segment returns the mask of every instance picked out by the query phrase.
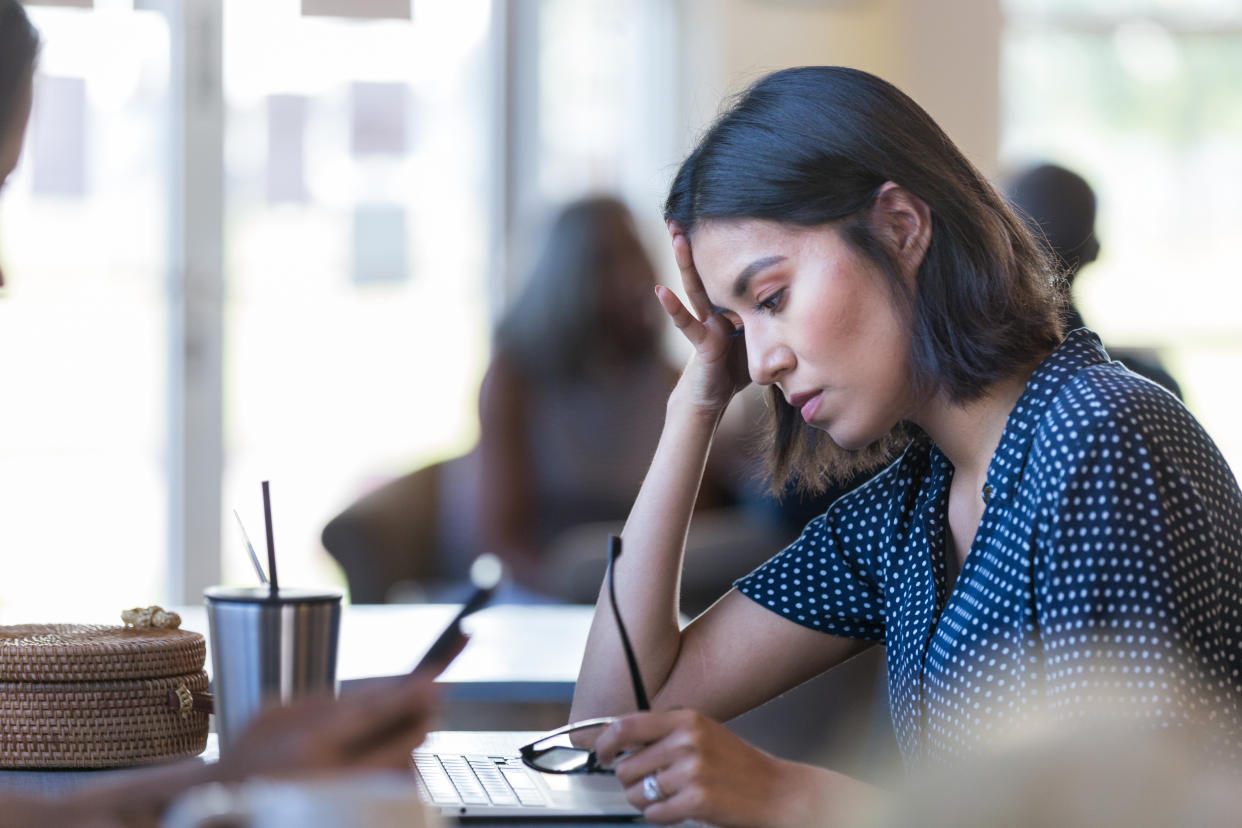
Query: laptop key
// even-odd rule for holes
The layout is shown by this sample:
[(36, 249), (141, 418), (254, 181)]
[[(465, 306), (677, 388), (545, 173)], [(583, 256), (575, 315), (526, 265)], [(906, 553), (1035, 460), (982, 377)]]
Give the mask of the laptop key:
[(463, 757), (441, 757), (441, 762), (451, 782), (465, 804), (488, 804), (490, 800), (475, 774)]
[(479, 767), (475, 769), (480, 782), (493, 803), (498, 804), (517, 804), (518, 800), (513, 790), (500, 773), (493, 767)]
[(449, 792), (433, 791), (429, 791), (429, 797), (434, 804), (441, 805), (457, 805), (462, 803), (461, 798), (457, 795), (455, 789)]
[(505, 779), (514, 790), (519, 792), (525, 790), (538, 791), (538, 787), (534, 781), (530, 777), (525, 769), (505, 768), (501, 770)]
[(456, 790), (437, 761), (434, 765), (425, 765), (419, 768), (419, 775), (418, 779), (421, 791), (425, 794), (425, 798), (439, 805), (451, 805), (460, 804), (461, 800)]

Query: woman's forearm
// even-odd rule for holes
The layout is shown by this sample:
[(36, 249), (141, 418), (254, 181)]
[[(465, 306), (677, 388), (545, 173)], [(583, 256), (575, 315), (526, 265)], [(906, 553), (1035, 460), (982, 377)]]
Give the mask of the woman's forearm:
[[(623, 530), (623, 553), (616, 566), (615, 579), (619, 609), (639, 663), (648, 695), (653, 698), (674, 665), (679, 650), (678, 599), (684, 545), (710, 445), (722, 412), (705, 411), (684, 401), (679, 385), (670, 398), (658, 448)], [(605, 585), (601, 589), (570, 713), (576, 719), (634, 711), (634, 693)]]

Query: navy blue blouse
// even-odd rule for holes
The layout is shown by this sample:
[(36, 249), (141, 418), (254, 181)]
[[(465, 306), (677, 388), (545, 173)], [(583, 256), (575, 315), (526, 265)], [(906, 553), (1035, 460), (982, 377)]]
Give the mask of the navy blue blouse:
[(934, 444), (917, 440), (894, 464), (810, 523), (797, 541), (736, 584), (743, 594), (799, 624), (835, 635), (886, 643), (894, 729), (908, 767), (959, 759), (1006, 730), (1037, 719), (1063, 720), (1106, 708), (1109, 716), (1144, 720), (1159, 728), (1208, 722), (1212, 754), (1236, 759), (1242, 752), (1242, 501), (1237, 482), (1212, 441), (1189, 412), (1169, 393), (1108, 359), (1094, 334), (1079, 329), (1041, 363), (1009, 417), (982, 491), (986, 508), (957, 583), (947, 590), (945, 561), (948, 491), (954, 468)]

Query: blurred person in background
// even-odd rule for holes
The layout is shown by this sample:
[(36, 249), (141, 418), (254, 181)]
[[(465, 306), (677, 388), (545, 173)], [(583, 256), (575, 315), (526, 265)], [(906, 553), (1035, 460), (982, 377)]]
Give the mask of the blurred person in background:
[[(411, 751), (423, 739), (430, 725), (436, 694), (428, 675), (349, 695), (339, 701), (330, 698), (310, 699), (288, 707), (269, 708), (256, 719), (225, 758), (215, 763), (186, 761), (135, 770), (123, 779), (103, 781), (82, 791), (55, 798), (0, 791), (0, 826), (73, 826), (156, 825), (164, 809), (182, 792), (207, 782), (235, 782), (254, 777), (289, 777), (305, 774), (382, 769), (408, 771)], [(33, 77), (40, 40), (21, 5), (14, 0), (0, 0), (0, 191), (19, 160), (32, 105)]]
[[(603, 569), (607, 534), (618, 529), (640, 485), (661, 430), (663, 405), (678, 376), (661, 347), (665, 324), (652, 300), (657, 276), (627, 207), (615, 197), (600, 195), (574, 200), (557, 211), (520, 293), (496, 325), (492, 356), (479, 395), (480, 441), (469, 454), (421, 468), (359, 499), (324, 528), (323, 545), (344, 567), (354, 602), (397, 600), (455, 600), (467, 585), (465, 577), (474, 556), (489, 551), (504, 560), (513, 579), (496, 598), (501, 602), (591, 601)], [(738, 543), (738, 526), (764, 532), (764, 527), (720, 508), (719, 531), (702, 533), (705, 559), (686, 584), (698, 604), (718, 597), (733, 579), (756, 564), (755, 550), (768, 544)], [(742, 463), (742, 448), (722, 438), (727, 450), (716, 452), (697, 502), (700, 508), (728, 506)]]
[(558, 212), (520, 295), (500, 320), (494, 338), (493, 356), (480, 391), (479, 495), (477, 507), (465, 512), (481, 523), (480, 547), (505, 559), (518, 583), (536, 592), (547, 591), (552, 574), (545, 571), (547, 550), (560, 534), (578, 524), (623, 519), (640, 484), (661, 429), (663, 403), (677, 378), (661, 349), (662, 321), (651, 299), (657, 276), (627, 207), (615, 197), (597, 196), (572, 202)]
[[(1074, 299), (1073, 291), (1081, 269), (1095, 261), (1099, 255), (1100, 247), (1095, 228), (1097, 201), (1096, 194), (1084, 178), (1064, 167), (1046, 163), (1030, 167), (1013, 178), (1007, 189), (1007, 198), (1031, 227), (1036, 237), (1044, 240), (1068, 282), (1069, 300), (1065, 312), (1065, 326), (1067, 331), (1088, 327)], [(1154, 353), (1145, 350), (1108, 347), (1109, 355), (1135, 372), (1157, 383), (1182, 399), (1180, 386)]]

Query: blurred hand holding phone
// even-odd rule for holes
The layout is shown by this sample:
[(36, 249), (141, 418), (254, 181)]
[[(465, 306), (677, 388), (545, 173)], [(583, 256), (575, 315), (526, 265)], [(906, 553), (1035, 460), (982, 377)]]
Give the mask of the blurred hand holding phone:
[(471, 566), (470, 577), (474, 590), (458, 612), (415, 666), (410, 675), (428, 678), (433, 678), (443, 672), (467, 644), (469, 637), (460, 626), (465, 618), (483, 608), (490, 600), (503, 577), (503, 567), (498, 558), (490, 554), (484, 554), (477, 558)]

